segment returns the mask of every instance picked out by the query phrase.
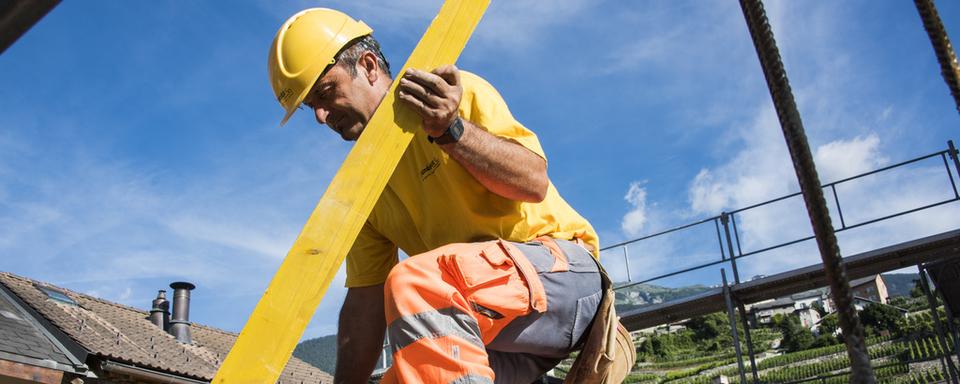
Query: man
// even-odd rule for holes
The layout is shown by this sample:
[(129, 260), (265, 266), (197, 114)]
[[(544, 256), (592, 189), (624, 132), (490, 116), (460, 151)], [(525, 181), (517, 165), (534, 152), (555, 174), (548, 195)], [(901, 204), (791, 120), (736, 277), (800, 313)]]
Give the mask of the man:
[[(592, 227), (561, 198), (546, 176), (547, 163), (537, 137), (513, 118), (501, 96), (482, 78), (449, 65), (431, 70), (414, 68), (403, 73), (397, 89), (397, 100), (420, 115), (422, 123), (346, 258), (348, 293), (340, 313), (336, 383), (365, 383), (377, 362), (386, 329), (393, 352), (393, 363), (383, 382), (530, 383), (580, 346), (604, 295), (597, 261), (598, 239)], [(276, 36), (269, 57), (270, 77), (276, 96), (287, 112), (283, 123), (302, 105), (313, 111), (318, 122), (328, 126), (345, 140), (357, 140), (393, 82), (390, 71), (369, 26), (337, 11), (319, 8), (304, 10), (287, 20)], [(398, 247), (412, 257), (398, 264)]]

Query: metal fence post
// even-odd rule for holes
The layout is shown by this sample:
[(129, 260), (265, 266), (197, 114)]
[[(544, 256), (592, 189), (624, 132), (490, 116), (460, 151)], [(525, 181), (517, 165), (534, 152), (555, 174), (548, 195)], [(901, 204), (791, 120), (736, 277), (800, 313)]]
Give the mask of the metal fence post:
[(953, 161), (956, 170), (959, 178), (960, 176), (960, 159), (958, 159), (958, 152), (952, 140), (947, 140), (948, 148), (948, 153)]
[[(748, 355), (750, 360), (752, 378), (755, 383), (759, 381), (753, 349), (752, 343), (752, 339), (747, 318), (747, 314), (743, 303), (737, 300), (737, 305), (743, 323)], [(734, 280), (735, 284), (740, 284), (739, 276), (736, 261), (736, 257), (733, 247), (730, 230), (730, 215), (723, 211), (720, 216), (720, 220), (723, 226), (732, 269), (734, 276)]]
[(721, 273), (723, 288), (723, 292), (727, 310), (733, 343), (737, 359), (738, 367), (741, 383), (747, 383), (739, 340), (738, 333), (736, 329), (736, 321), (730, 292), (725, 273), (725, 269), (721, 269)]
[(741, 317), (741, 322), (743, 323), (748, 355), (751, 367), (751, 372), (754, 384), (759, 382), (758, 373), (753, 349), (750, 329), (744, 304), (739, 300), (737, 300), (738, 307)]
[[(958, 332), (956, 321), (951, 311), (950, 310), (946, 310), (948, 326), (948, 329), (951, 333), (953, 337), (954, 341), (955, 354), (957, 355), (958, 361), (960, 361), (960, 335)], [(945, 298), (943, 296), (942, 292), (940, 292), (941, 298), (946, 302)]]
[(919, 265), (921, 285), (927, 298), (935, 328), (937, 335), (937, 339), (943, 351), (939, 358), (943, 369), (949, 373), (952, 382), (956, 383), (960, 383), (960, 378), (958, 378), (957, 369), (953, 362), (945, 337), (937, 310), (937, 304), (935, 299), (929, 286), (928, 277), (925, 265)]
[(731, 237), (729, 225), (729, 214), (725, 212), (721, 212), (720, 219), (724, 229), (727, 246), (730, 257), (731, 267), (733, 272), (735, 285), (740, 283), (737, 265), (736, 264), (736, 256), (734, 252)]
[(627, 282), (632, 282), (631, 277), (629, 260), (628, 251), (628, 246), (624, 244), (623, 249), (623, 250), (625, 265), (627, 277)]

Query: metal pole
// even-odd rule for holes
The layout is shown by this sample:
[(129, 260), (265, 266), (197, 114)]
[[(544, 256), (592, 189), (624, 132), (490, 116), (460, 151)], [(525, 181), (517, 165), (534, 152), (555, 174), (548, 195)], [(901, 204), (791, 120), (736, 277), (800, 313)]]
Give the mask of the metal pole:
[[(951, 332), (953, 336), (955, 352), (957, 356), (959, 363), (960, 361), (960, 334), (958, 334), (957, 326), (952, 311), (946, 310), (949, 331)], [(943, 296), (943, 292), (941, 290), (940, 295), (944, 302), (947, 300)]]
[(953, 161), (956, 170), (959, 178), (960, 176), (960, 158), (958, 158), (958, 151), (954, 144), (952, 140), (947, 140), (949, 155)]
[(819, 179), (802, 123), (776, 43), (773, 33), (760, 0), (739, 0), (764, 73), (792, 160), (824, 266), (825, 274), (829, 282), (833, 298), (838, 307), (838, 316), (851, 364), (851, 383), (874, 383), (876, 380), (869, 361), (863, 328), (853, 306), (852, 294)]
[(939, 316), (937, 312), (937, 304), (930, 288), (925, 266), (921, 265), (920, 270), (921, 285), (927, 298), (937, 335), (937, 339), (944, 353), (940, 355), (940, 359), (941, 365), (945, 371), (949, 372), (952, 382), (956, 383), (960, 383), (960, 378), (958, 378), (956, 368), (948, 351), (949, 349), (945, 340), (945, 336), (941, 325)]
[(736, 321), (730, 292), (725, 273), (725, 269), (721, 269), (721, 274), (723, 286), (723, 292), (727, 310), (733, 343), (735, 350), (741, 382), (742, 383), (746, 383), (745, 369), (744, 368), (738, 333), (736, 329)]
[(954, 351), (957, 356), (959, 363), (960, 361), (960, 336), (958, 333), (957, 327), (952, 312), (948, 310), (944, 312), (946, 312), (948, 320), (948, 330), (952, 333), (954, 342)]
[(758, 383), (759, 381), (758, 373), (753, 349), (750, 329), (744, 304), (739, 300), (737, 300), (738, 308), (741, 315), (741, 320), (744, 327), (744, 331), (749, 359), (750, 359), (751, 371), (754, 383)]
[(628, 252), (628, 247), (629, 246), (625, 245), (623, 247), (623, 251), (626, 270), (627, 276), (627, 282), (632, 282), (631, 277), (629, 261)]
[(739, 284), (740, 282), (738, 271), (736, 263), (736, 257), (734, 253), (731, 238), (729, 224), (729, 216), (726, 212), (722, 212), (720, 218), (724, 228), (725, 236), (728, 249), (730, 256), (731, 265), (734, 277), (735, 284)]
[(960, 111), (960, 67), (958, 64), (957, 58), (938, 13), (933, 0), (914, 0), (915, 4), (934, 49), (936, 56), (941, 67), (941, 73), (953, 97), (959, 113)]
[[(738, 308), (744, 328), (744, 332), (746, 340), (747, 350), (751, 365), (751, 372), (754, 383), (759, 381), (754, 354), (752, 346), (752, 339), (747, 318), (747, 314), (743, 303), (737, 300)], [(730, 216), (726, 212), (722, 212), (720, 218), (722, 224), (723, 224), (727, 246), (730, 257), (731, 266), (734, 274), (735, 284), (739, 284), (740, 282), (736, 261), (736, 255), (734, 252), (730, 231)]]

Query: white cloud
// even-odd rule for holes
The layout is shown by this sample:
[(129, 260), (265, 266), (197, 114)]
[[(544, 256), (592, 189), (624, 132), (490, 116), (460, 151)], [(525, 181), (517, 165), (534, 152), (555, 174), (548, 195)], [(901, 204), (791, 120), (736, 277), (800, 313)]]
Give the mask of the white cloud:
[(521, 50), (544, 39), (544, 34), (549, 33), (550, 29), (574, 18), (581, 17), (592, 2), (584, 0), (569, 0), (560, 2), (546, 3), (536, 0), (514, 0), (516, 1), (491, 2), (488, 10), (472, 38), (479, 46), (487, 48)]
[(239, 223), (232, 220), (213, 220), (197, 216), (190, 213), (183, 213), (163, 223), (175, 233), (185, 238), (208, 242), (221, 246), (244, 250), (265, 257), (282, 260), (294, 239), (288, 226), (267, 226), (259, 225), (257, 221)]
[(623, 217), (621, 224), (621, 229), (629, 236), (638, 236), (644, 228), (647, 221), (647, 194), (646, 189), (642, 187), (643, 182), (632, 182), (624, 198), (633, 208)]
[(796, 190), (792, 167), (782, 138), (774, 112), (769, 110), (765, 103), (762, 107), (756, 108), (756, 114), (751, 124), (741, 127), (732, 129), (743, 145), (739, 151), (726, 162), (712, 168), (704, 168), (693, 179), (688, 190), (688, 198), (692, 216), (714, 215), (720, 212), (761, 202)]
[(814, 155), (821, 181), (825, 183), (835, 181), (847, 177), (866, 172), (880, 167), (887, 163), (887, 159), (880, 153), (879, 148), (880, 139), (876, 133), (871, 133), (865, 136), (859, 136), (849, 140), (837, 140), (818, 147)]
[(118, 300), (121, 302), (125, 302), (132, 298), (133, 290), (132, 288), (128, 286), (123, 291), (119, 296)]

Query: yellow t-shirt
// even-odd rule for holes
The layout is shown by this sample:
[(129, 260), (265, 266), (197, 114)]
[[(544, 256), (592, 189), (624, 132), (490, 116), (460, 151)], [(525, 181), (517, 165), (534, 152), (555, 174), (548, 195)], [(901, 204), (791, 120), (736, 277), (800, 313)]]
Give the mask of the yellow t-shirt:
[[(537, 203), (519, 202), (502, 197), (488, 190), (436, 144), (429, 143), (424, 132), (418, 129), (347, 257), (347, 287), (361, 287), (383, 283), (392, 267), (398, 263), (397, 247), (412, 256), (452, 243), (478, 242), (500, 238), (524, 243), (544, 234), (560, 239), (580, 238), (595, 249), (599, 250), (598, 237), (590, 224), (562, 199), (551, 182), (544, 201)], [(501, 96), (491, 85), (476, 75), (461, 70), (462, 97), (459, 109), (459, 116), (495, 135), (515, 141), (544, 158), (543, 150), (535, 134), (514, 119)]]

